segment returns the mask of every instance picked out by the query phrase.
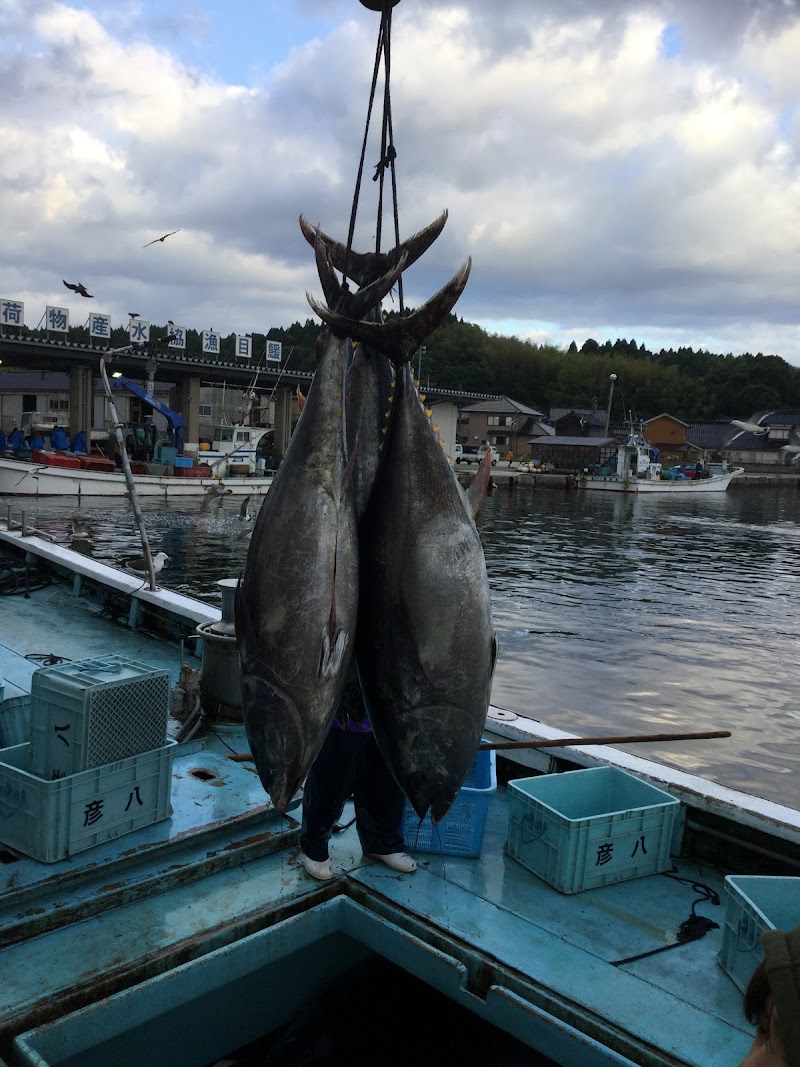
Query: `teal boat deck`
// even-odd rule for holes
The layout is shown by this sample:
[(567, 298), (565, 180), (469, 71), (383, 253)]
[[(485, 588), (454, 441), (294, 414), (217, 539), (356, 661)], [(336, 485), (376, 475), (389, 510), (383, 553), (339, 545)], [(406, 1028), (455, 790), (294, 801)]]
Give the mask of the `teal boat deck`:
[[(607, 1064), (730, 1066), (744, 1057), (752, 1037), (741, 1011), (741, 993), (717, 961), (724, 928), (724, 869), (676, 856), (674, 874), (655, 874), (569, 895), (558, 892), (504, 852), (509, 822), (509, 792), (501, 783), (489, 804), (479, 858), (418, 852), (416, 874), (403, 877), (363, 857), (352, 825), (332, 838), (333, 882), (315, 883), (298, 863), (296, 811), (280, 818), (271, 808), (252, 765), (228, 757), (247, 748), (241, 727), (216, 724), (199, 739), (181, 745), (173, 765), (171, 818), (54, 863), (39, 863), (3, 846), (0, 809), (0, 1053), (10, 1064), (136, 1063), (205, 1065), (254, 1037), (240, 983), (261, 990), (257, 1025), (278, 1025), (298, 1011), (302, 1002), (365, 956), (377, 953), (557, 1063), (579, 1067)], [(45, 653), (76, 659), (111, 651), (180, 674), (177, 645), (101, 616), (66, 583), (37, 590), (28, 598), (0, 597), (0, 672), (8, 697), (27, 690), (38, 663), (25, 657)], [(623, 964), (624, 959), (672, 944), (693, 909), (719, 925), (700, 939)], [(186, 1036), (179, 1058), (164, 1035), (167, 1017)], [(191, 1010), (213, 991), (226, 1011)], [(504, 774), (513, 766), (498, 758)], [(518, 766), (511, 777), (527, 776)]]

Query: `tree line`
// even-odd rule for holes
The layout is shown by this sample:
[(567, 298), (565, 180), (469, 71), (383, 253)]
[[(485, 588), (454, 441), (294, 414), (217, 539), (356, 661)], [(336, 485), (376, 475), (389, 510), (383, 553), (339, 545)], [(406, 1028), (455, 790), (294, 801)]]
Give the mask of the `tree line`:
[[(667, 412), (688, 422), (741, 417), (765, 410), (800, 410), (800, 370), (777, 355), (751, 354), (717, 354), (689, 347), (652, 352), (633, 339), (599, 342), (593, 339), (564, 348), (486, 332), (483, 328), (452, 315), (425, 341), (424, 350), (414, 355), (414, 367), (424, 387), (503, 395), (547, 415), (552, 407), (606, 408), (611, 374), (617, 374), (614, 404), (642, 419)], [(263, 366), (267, 340), (282, 342), (283, 365), (295, 371), (314, 371), (315, 343), (322, 328), (317, 319), (309, 318), (285, 328), (271, 328), (267, 334), (253, 334), (253, 367)], [(219, 362), (238, 362), (235, 357), (235, 335), (222, 337)], [(188, 329), (186, 355), (202, 358), (200, 331)], [(129, 340), (126, 327), (114, 328), (109, 347), (121, 347)], [(69, 339), (79, 343), (90, 343), (85, 327), (70, 328)], [(165, 334), (167, 327), (151, 326), (151, 341)]]

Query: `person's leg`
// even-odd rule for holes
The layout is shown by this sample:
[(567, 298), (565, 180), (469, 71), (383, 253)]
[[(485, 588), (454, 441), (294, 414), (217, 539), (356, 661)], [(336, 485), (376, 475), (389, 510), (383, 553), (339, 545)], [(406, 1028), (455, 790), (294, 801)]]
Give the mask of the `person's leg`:
[(354, 757), (351, 735), (344, 731), (331, 729), (307, 776), (303, 791), (302, 822), (299, 842), (302, 853), (314, 862), (328, 860), (328, 847), (333, 825), (341, 815), (345, 802), (352, 793), (354, 777), (358, 768), (358, 759)]
[(395, 870), (410, 873), (417, 867), (414, 861), (404, 853), (402, 830), (405, 800), (404, 794), (389, 771), (372, 734), (366, 734), (360, 773), (356, 780), (354, 799), (357, 829), (364, 854), (382, 860)]

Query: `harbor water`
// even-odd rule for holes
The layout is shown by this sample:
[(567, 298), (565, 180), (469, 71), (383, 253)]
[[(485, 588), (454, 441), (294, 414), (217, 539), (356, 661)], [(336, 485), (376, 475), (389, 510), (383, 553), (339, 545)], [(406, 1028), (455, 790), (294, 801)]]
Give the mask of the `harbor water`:
[[(800, 491), (789, 485), (784, 488), (733, 487), (725, 494), (684, 498), (498, 488), (485, 501), (478, 521), (487, 563), (500, 650), (491, 699), (498, 707), (557, 726), (567, 737), (730, 729), (730, 739), (619, 746), (638, 754), (775, 802), (800, 809), (800, 708), (797, 695), (800, 630)], [(189, 499), (169, 502), (141, 501), (151, 548), (171, 557), (159, 576), (160, 584), (219, 605), (218, 580), (241, 574), (253, 523), (240, 519), (240, 501), (223, 497), (220, 503)], [(82, 500), (0, 498), (0, 515), (8, 509), (61, 543), (113, 564), (142, 552), (128, 500), (89, 498)], [(0, 602), (0, 630), (11, 623), (13, 605)], [(42, 634), (42, 651), (57, 651), (57, 633)], [(86, 536), (73, 538), (73, 517), (79, 517)]]

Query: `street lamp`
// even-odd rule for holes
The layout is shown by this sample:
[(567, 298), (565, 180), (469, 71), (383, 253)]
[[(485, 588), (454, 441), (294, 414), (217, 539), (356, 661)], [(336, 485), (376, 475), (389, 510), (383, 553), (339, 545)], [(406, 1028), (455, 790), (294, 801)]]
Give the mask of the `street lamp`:
[(614, 384), (617, 378), (616, 374), (612, 373), (610, 376), (610, 386), (607, 410), (604, 436), (608, 438), (611, 411), (613, 394), (614, 388)]

